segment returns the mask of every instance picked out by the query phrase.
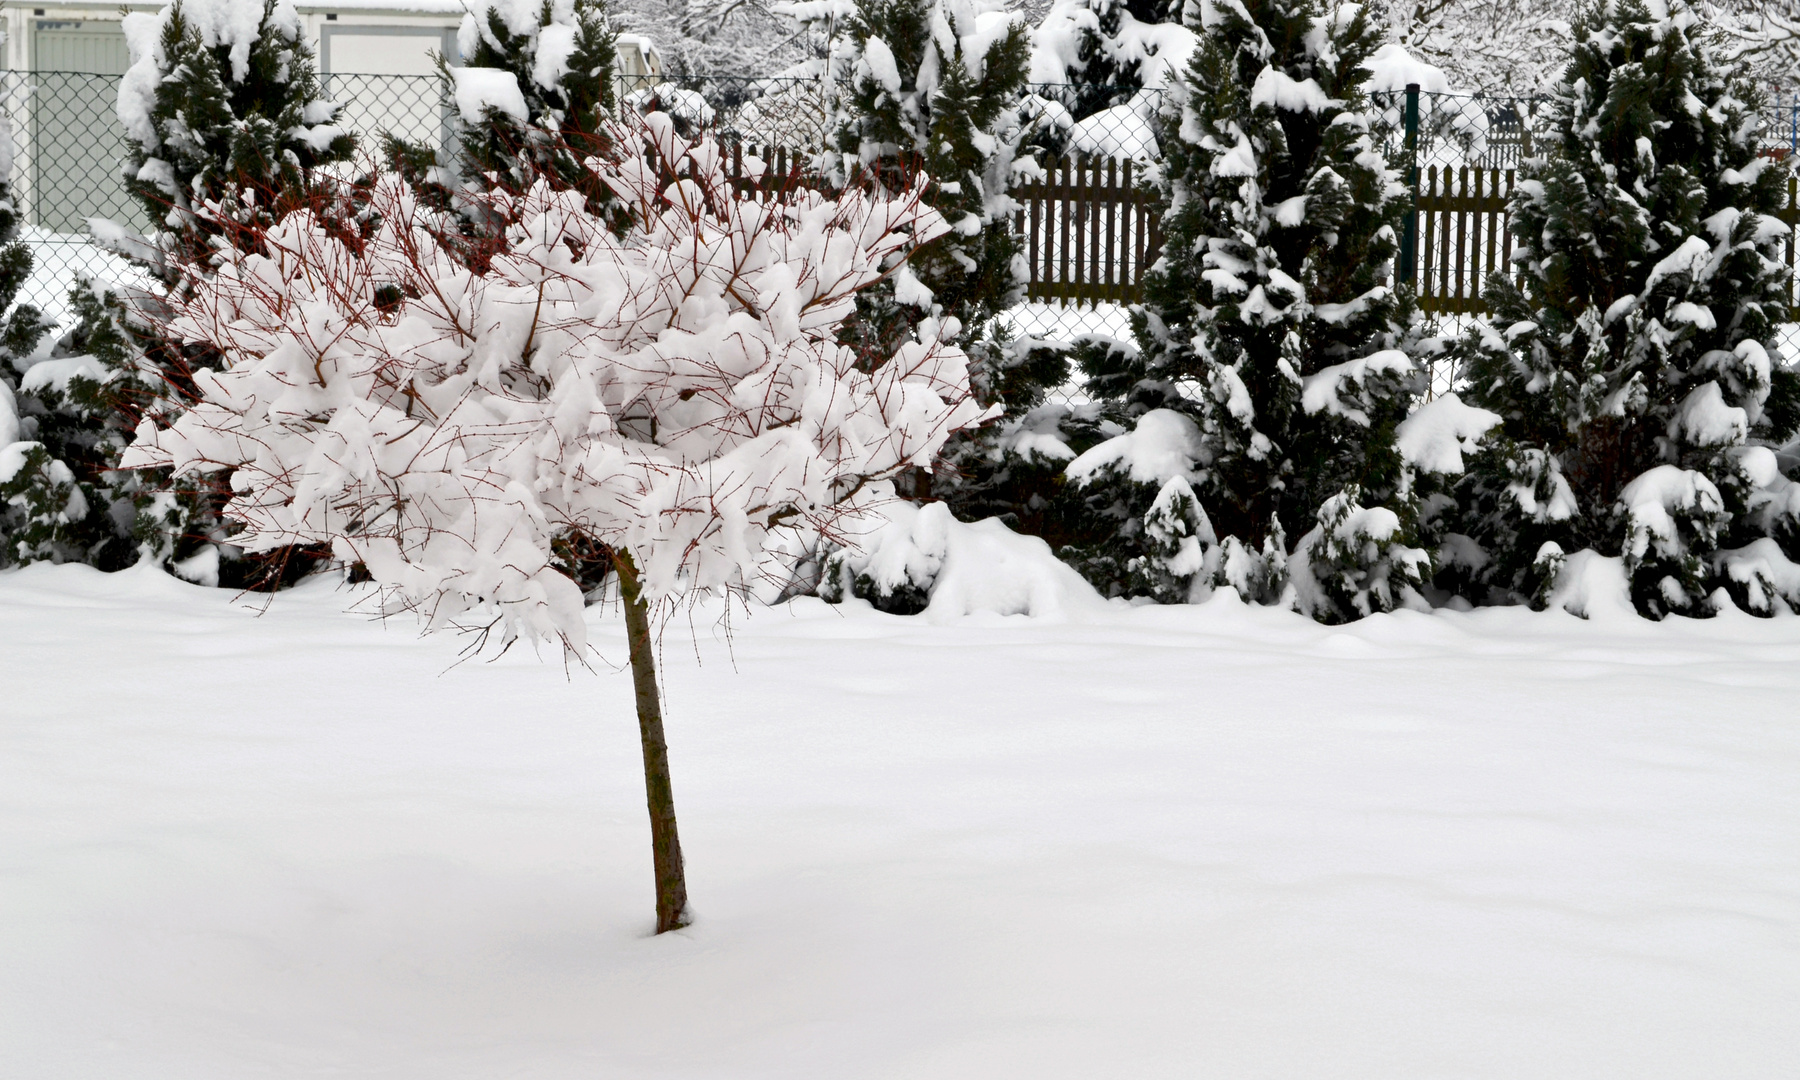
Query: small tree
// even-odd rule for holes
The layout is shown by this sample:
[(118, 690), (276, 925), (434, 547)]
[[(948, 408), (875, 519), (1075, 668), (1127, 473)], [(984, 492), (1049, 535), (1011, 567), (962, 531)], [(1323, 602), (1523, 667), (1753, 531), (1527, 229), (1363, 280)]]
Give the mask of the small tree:
[(254, 551), (295, 543), (330, 544), (342, 560), (363, 563), (397, 608), (417, 609), (433, 627), (478, 620), (501, 637), (557, 638), (579, 658), (586, 648), (582, 590), (556, 566), (555, 538), (576, 533), (610, 554), (620, 582), (638, 702), (657, 876), (659, 933), (682, 925), (686, 900), (653, 662), (651, 613), (679, 595), (745, 589), (765, 567), (764, 553), (790, 529), (827, 533), (863, 508), (865, 485), (928, 462), (952, 429), (974, 417), (963, 356), (946, 324), (930, 318), (878, 364), (835, 340), (860, 291), (876, 285), (906, 253), (949, 230), (917, 188), (894, 196), (796, 194), (784, 203), (734, 193), (717, 143), (685, 141), (665, 114), (608, 130), (623, 159), (588, 165), (631, 210), (634, 226), (621, 240), (573, 188), (558, 190), (542, 179), (522, 194), (493, 193), (501, 218), (516, 222), (486, 271), (472, 271), (425, 221), (414, 192), (399, 178), (382, 179), (371, 195), (380, 225), (360, 247), (346, 242), (308, 211), (273, 224), (256, 254), (229, 253), (214, 278), (198, 280), (171, 328), (218, 351), (224, 368), (196, 376), (204, 399), (168, 428), (142, 427), (126, 463), (187, 473), (233, 468), (235, 495), (225, 511), (246, 528), (238, 540)]
[(1526, 164), (1512, 208), (1513, 274), (1488, 286), (1489, 322), (1462, 343), (1471, 400), (1506, 421), (1459, 490), (1461, 531), (1483, 549), (1471, 587), (1525, 600), (1544, 596), (1559, 553), (1588, 548), (1625, 558), (1637, 607), (1646, 615), (1705, 614), (1719, 585), (1742, 594), (1748, 582), (1732, 571), (1730, 549), (1768, 537), (1793, 537), (1800, 521), (1771, 451), (1800, 427), (1800, 376), (1779, 361), (1776, 327), (1788, 318), (1788, 272), (1778, 251), (1790, 231), (1777, 217), (1791, 172), (1761, 154), (1756, 92), (1714, 54), (1699, 16), (1682, 6), (1608, 0), (1585, 8), (1574, 28), (1575, 47), (1549, 105), (1557, 135), (1548, 155)]
[[(1135, 413), (1167, 408), (1191, 414), (1200, 426), (1193, 492), (1225, 549), (1219, 565), (1248, 599), (1280, 601), (1288, 580), (1288, 529), (1304, 530), (1297, 549), (1330, 563), (1330, 580), (1342, 583), (1296, 599), (1321, 619), (1351, 618), (1404, 601), (1421, 581), (1419, 560), (1402, 554), (1416, 546), (1417, 505), (1394, 435), (1421, 385), (1421, 374), (1407, 354), (1414, 321), (1410, 298), (1387, 284), (1406, 192), (1370, 136), (1364, 63), (1381, 43), (1373, 22), (1356, 6), (1325, 7), (1315, 0), (1249, 0), (1191, 5), (1185, 10), (1201, 41), (1164, 114), (1166, 163), (1157, 182), (1164, 205), (1165, 256), (1146, 274), (1144, 302), (1133, 323), (1140, 349), (1094, 352), (1085, 366), (1095, 390)], [(1117, 548), (1107, 565), (1123, 567), (1148, 554), (1133, 547), (1166, 475), (1121, 503), (1102, 490), (1088, 498), (1108, 512), (1092, 517), (1090, 547)], [(1396, 588), (1376, 584), (1395, 566), (1406, 567)]]
[[(356, 147), (353, 135), (335, 122), (341, 107), (325, 98), (300, 16), (289, 0), (176, 1), (156, 14), (128, 14), (124, 24), (132, 62), (120, 86), (118, 111), (132, 152), (125, 171), (127, 189), (159, 228), (155, 240), (165, 281), (181, 281), (179, 266), (207, 264), (219, 243), (234, 244), (245, 225), (265, 225), (316, 194), (312, 181), (319, 166), (348, 161)], [(245, 6), (260, 6), (260, 18), (246, 19)], [(215, 201), (222, 212), (199, 212)]]
[(907, 191), (921, 174), (934, 178), (925, 198), (951, 223), (951, 231), (920, 251), (893, 280), (859, 297), (857, 317), (851, 325), (858, 340), (881, 356), (890, 342), (904, 339), (920, 311), (956, 320), (966, 343), (972, 343), (993, 316), (1016, 302), (1024, 287), (1014, 263), (1020, 244), (1009, 224), (1017, 203), (1007, 195), (1018, 171), (1036, 169), (1032, 159), (1018, 155), (1022, 126), (1018, 108), (1029, 52), (1024, 27), (996, 12), (984, 19), (977, 3), (948, 0), (859, 0), (854, 14), (839, 26), (834, 58), (832, 152), (823, 165), (840, 186), (861, 175), (890, 191)]
[[(0, 173), (0, 312), (6, 312), (0, 327), (0, 566), (67, 555), (81, 548), (81, 537), (70, 534), (86, 516), (88, 495), (65, 460), (71, 450), (53, 441), (59, 425), (44, 422), (60, 402), (42, 388), (21, 384), (39, 345), (49, 328), (34, 306), (14, 303), (32, 271), (31, 249), (18, 239), (18, 217), (9, 173)], [(0, 118), (0, 140), (11, 141), (10, 125)]]
[[(832, 151), (823, 156), (823, 172), (839, 185), (862, 177), (890, 191), (905, 191), (920, 174), (935, 180), (925, 197), (950, 223), (951, 231), (924, 248), (888, 282), (859, 295), (856, 318), (847, 323), (843, 339), (873, 356), (886, 355), (921, 315), (954, 321), (958, 343), (973, 360), (972, 384), (982, 405), (1002, 405), (1018, 416), (1037, 403), (1042, 383), (1057, 385), (1068, 368), (1062, 356), (1015, 345), (994, 330), (994, 317), (1023, 299), (1021, 242), (1010, 224), (1017, 205), (1010, 192), (1021, 176), (1037, 175), (1037, 162), (1020, 148), (1028, 129), (1020, 108), (1031, 46), (1021, 20), (979, 0), (859, 0), (848, 13), (832, 5), (798, 4), (787, 8), (831, 34), (826, 101)], [(998, 432), (987, 427), (954, 439), (945, 453), (942, 484), (932, 484), (931, 470), (922, 470), (899, 484), (906, 496), (944, 495), (962, 513), (993, 486), (962, 472), (960, 467), (979, 463)]]

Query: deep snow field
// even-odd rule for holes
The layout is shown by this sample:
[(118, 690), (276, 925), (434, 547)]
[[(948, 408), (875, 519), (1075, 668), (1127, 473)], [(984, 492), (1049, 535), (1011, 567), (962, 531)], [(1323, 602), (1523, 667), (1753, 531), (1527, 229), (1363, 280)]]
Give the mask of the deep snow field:
[[(963, 1078), (1793, 1078), (1800, 1060), (1800, 618), (1649, 622), (1506, 610), (1383, 616), (1338, 629), (1224, 600), (1188, 608), (1114, 608), (1064, 620), (986, 615), (936, 622), (808, 601), (734, 616), (729, 641), (704, 611), (665, 636), (668, 731), (696, 924), (653, 938), (651, 862), (628, 674), (574, 672), (521, 647), (497, 662), (452, 666), (460, 643), (345, 611), (353, 594), (320, 580), (266, 602), (149, 573), (35, 567), (0, 578), (0, 1076), (52, 1078)], [(624, 663), (622, 623), (594, 609), (595, 641), (615, 666)]]

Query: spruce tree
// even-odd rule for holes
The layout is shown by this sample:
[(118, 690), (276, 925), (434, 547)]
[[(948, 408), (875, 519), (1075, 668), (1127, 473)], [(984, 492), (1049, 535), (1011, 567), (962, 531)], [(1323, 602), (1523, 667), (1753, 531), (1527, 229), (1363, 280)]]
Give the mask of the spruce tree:
[[(147, 558), (203, 582), (248, 585), (283, 579), (308, 564), (285, 553), (252, 563), (238, 562), (219, 511), (225, 480), (172, 482), (167, 476), (116, 470), (117, 457), (144, 419), (167, 423), (195, 398), (194, 372), (213, 361), (204, 351), (170, 340), (161, 325), (168, 300), (208, 273), (220, 248), (256, 244), (259, 230), (294, 207), (344, 201), (341, 187), (324, 179), (321, 167), (349, 160), (355, 139), (335, 122), (339, 107), (324, 98), (301, 21), (291, 3), (262, 0), (258, 19), (248, 21), (238, 5), (179, 0), (158, 12), (127, 15), (124, 26), (133, 61), (120, 87), (119, 112), (131, 151), (123, 179), (154, 228), (147, 239), (105, 222), (94, 224), (95, 241), (128, 258), (154, 279), (149, 289), (82, 280), (70, 294), (75, 323), (44, 363), (24, 374), (20, 389), (31, 394), (43, 461), (34, 512), (39, 539), (15, 549), (19, 559), (79, 560), (110, 570)], [(67, 488), (64, 510), (48, 513)]]
[[(1019, 107), (1030, 52), (1024, 27), (997, 12), (985, 14), (972, 0), (858, 0), (855, 13), (839, 26), (837, 82), (832, 87), (832, 152), (824, 165), (838, 184), (860, 178), (889, 191), (907, 189), (921, 173), (932, 179), (926, 200), (952, 223), (952, 233), (924, 247), (885, 287), (862, 294), (852, 333), (877, 355), (891, 355), (890, 343), (904, 338), (922, 310), (959, 321), (965, 343), (974, 343), (993, 317), (1018, 301), (1024, 287), (1016, 263), (1021, 244), (1009, 221), (1016, 204), (1008, 195), (1017, 170), (1035, 165), (1017, 152), (1022, 130)], [(999, 32), (989, 20), (1003, 19)]]
[[(1409, 295), (1388, 285), (1406, 193), (1371, 137), (1363, 63), (1382, 44), (1375, 24), (1356, 6), (1326, 8), (1316, 0), (1248, 0), (1189, 6), (1187, 18), (1201, 40), (1162, 117), (1165, 162), (1156, 181), (1163, 208), (1164, 255), (1145, 277), (1145, 301), (1133, 320), (1139, 348), (1091, 352), (1084, 363), (1091, 391), (1135, 415), (1172, 409), (1197, 422), (1191, 489), (1220, 544), (1216, 573), (1251, 601), (1279, 602), (1297, 585), (1293, 601), (1323, 620), (1348, 619), (1413, 600), (1429, 566), (1418, 550), (1419, 509), (1412, 470), (1396, 447), (1395, 434), (1423, 381), (1410, 357), (1416, 320)], [(1126, 487), (1103, 471), (1085, 476), (1078, 492), (1087, 536), (1069, 554), (1103, 591), (1133, 591), (1121, 569), (1148, 555), (1146, 521), (1172, 475), (1143, 476)]]
[[(126, 187), (160, 228), (155, 238), (164, 258), (163, 276), (171, 285), (179, 282), (181, 267), (205, 267), (217, 242), (236, 243), (228, 223), (263, 225), (317, 195), (311, 182), (317, 167), (349, 160), (356, 144), (351, 132), (335, 123), (340, 106), (325, 99), (299, 15), (289, 0), (261, 0), (261, 19), (250, 27), (236, 9), (255, 0), (177, 1), (155, 16), (133, 16), (127, 27), (134, 60), (120, 87), (119, 112), (133, 154), (126, 167)], [(194, 210), (209, 202), (220, 202), (225, 213), (201, 215)]]
[[(1800, 422), (1800, 377), (1780, 361), (1775, 328), (1788, 318), (1788, 276), (1778, 249), (1790, 230), (1774, 216), (1783, 204), (1789, 171), (1761, 154), (1756, 90), (1713, 52), (1698, 13), (1678, 4), (1607, 0), (1587, 7), (1575, 24), (1573, 53), (1550, 98), (1554, 138), (1545, 156), (1526, 164), (1512, 208), (1514, 274), (1488, 287), (1489, 320), (1461, 345), (1470, 399), (1505, 421), (1458, 490), (1457, 528), (1478, 550), (1458, 585), (1482, 599), (1544, 600), (1564, 554), (1587, 548), (1624, 559), (1637, 608), (1648, 616), (1709, 613), (1714, 589), (1724, 585), (1750, 607), (1768, 611), (1778, 574), (1734, 565), (1733, 550), (1773, 539), (1789, 559), (1800, 558), (1795, 526), (1800, 506), (1772, 453)], [(1779, 555), (1761, 546), (1748, 557), (1758, 566)], [(1789, 603), (1800, 602), (1800, 586), (1787, 586)]]
[[(81, 549), (80, 522), (86, 519), (89, 493), (82, 488), (67, 460), (68, 449), (58, 443), (59, 425), (50, 418), (60, 402), (59, 390), (23, 383), (49, 327), (34, 306), (14, 303), (31, 273), (33, 262), (29, 247), (18, 239), (18, 218), (9, 176), (0, 175), (0, 310), (6, 313), (0, 328), (0, 566), (46, 558), (64, 558)], [(0, 129), (0, 138), (11, 138), (10, 130)]]

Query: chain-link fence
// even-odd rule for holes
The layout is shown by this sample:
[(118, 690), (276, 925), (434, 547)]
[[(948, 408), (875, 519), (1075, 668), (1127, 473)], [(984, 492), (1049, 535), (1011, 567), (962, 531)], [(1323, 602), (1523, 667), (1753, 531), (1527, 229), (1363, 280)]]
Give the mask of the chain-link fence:
[(129, 151), (115, 111), (119, 79), (115, 76), (72, 73), (0, 71), (0, 110), (8, 121), (12, 161), (12, 193), (24, 240), (33, 247), (34, 269), (19, 298), (60, 321), (66, 308), (68, 289), (78, 271), (129, 282), (138, 273), (125, 261), (93, 247), (87, 235), (89, 218), (109, 218), (140, 232), (148, 226), (140, 208), (127, 196), (121, 174)]
[[(1548, 98), (1400, 92), (1373, 94), (1380, 136), (1390, 159), (1408, 172), (1415, 212), (1408, 218), (1397, 271), (1400, 281), (1414, 285), (1423, 311), (1440, 334), (1458, 334), (1486, 309), (1482, 297), (1491, 278), (1508, 273), (1514, 241), (1510, 228), (1509, 203), (1526, 160), (1549, 151), (1556, 134)], [(1780, 160), (1791, 150), (1784, 140), (1800, 123), (1800, 102), (1785, 99), (1764, 109), (1763, 128), (1765, 155)], [(1777, 331), (1778, 344), (1787, 358), (1800, 357), (1800, 326), (1786, 324)], [(1791, 229), (1800, 228), (1800, 207), (1792, 184), (1783, 214)], [(1441, 392), (1458, 384), (1456, 371), (1434, 370), (1434, 388)], [(1792, 267), (1796, 251), (1792, 232), (1782, 254)], [(1790, 291), (1790, 302), (1800, 302), (1800, 290)]]
[[(128, 195), (122, 175), (131, 152), (117, 114), (118, 76), (88, 73), (4, 71), (0, 73), (0, 114), (10, 126), (13, 194), (25, 241), (33, 248), (34, 272), (19, 296), (57, 322), (66, 320), (68, 291), (79, 275), (124, 283), (142, 283), (139, 269), (90, 242), (89, 219), (109, 219), (136, 233), (151, 229), (143, 209)], [(621, 99), (641, 109), (660, 108), (726, 138), (793, 158), (796, 168), (824, 146), (826, 137), (825, 95), (819, 81), (791, 79), (642, 80), (619, 87)], [(381, 134), (390, 133), (414, 143), (441, 146), (450, 136), (454, 108), (436, 76), (341, 74), (321, 75), (326, 94), (343, 106), (341, 122), (358, 135), (362, 152), (377, 153)]]
[(1763, 113), (1764, 123), (1762, 134), (1765, 147), (1775, 151), (1784, 151), (1789, 157), (1800, 153), (1800, 95), (1775, 87), (1767, 91), (1766, 102)]
[[(1027, 300), (1006, 313), (1001, 320), (1012, 337), (1065, 343), (1092, 336), (1130, 342), (1130, 305), (1139, 295), (1143, 274), (1160, 254), (1161, 238), (1151, 190), (1143, 182), (1144, 169), (1161, 159), (1156, 119), (1166, 100), (1162, 90), (1035, 83), (1024, 98), (1025, 144), (1033, 150), (1043, 174), (1018, 186), (1013, 193), (1023, 208), (1014, 216), (1028, 270)], [(1072, 406), (1087, 402), (1079, 374), (1070, 383), (1053, 391), (1050, 398)]]

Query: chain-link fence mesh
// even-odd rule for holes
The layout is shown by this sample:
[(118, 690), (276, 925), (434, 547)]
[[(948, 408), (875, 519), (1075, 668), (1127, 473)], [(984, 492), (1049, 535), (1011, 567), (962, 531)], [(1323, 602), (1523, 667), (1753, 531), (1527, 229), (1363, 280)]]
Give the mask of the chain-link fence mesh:
[(746, 79), (645, 77), (623, 81), (621, 102), (640, 111), (661, 110), (694, 130), (704, 130), (723, 141), (739, 143), (766, 153), (784, 149), (788, 155), (809, 157), (826, 148), (830, 138), (827, 85), (817, 79), (783, 78)]
[(391, 134), (413, 144), (443, 146), (450, 137), (454, 107), (436, 76), (400, 76), (330, 73), (321, 75), (322, 88), (328, 98), (342, 105), (338, 122), (359, 136), (359, 148), (366, 152), (377, 151), (381, 134)]
[[(1166, 99), (1161, 90), (1034, 83), (1024, 98), (1025, 144), (1032, 149), (1044, 173), (1013, 191), (1022, 208), (1015, 217), (1029, 271), (1026, 302), (1006, 313), (1001, 322), (1013, 337), (1068, 342), (1090, 335), (1131, 342), (1129, 305), (1138, 298), (1143, 274), (1160, 253), (1161, 241), (1151, 190), (1144, 184), (1144, 170), (1162, 157), (1157, 141), (1157, 117)], [(1074, 406), (1087, 402), (1079, 374), (1068, 384), (1051, 391), (1050, 400)]]
[[(1391, 161), (1412, 171), (1416, 207), (1401, 255), (1400, 278), (1414, 285), (1427, 318), (1439, 334), (1460, 335), (1486, 307), (1481, 299), (1491, 278), (1508, 273), (1513, 244), (1507, 206), (1525, 160), (1549, 151), (1556, 136), (1547, 98), (1397, 92), (1372, 94), (1379, 136)], [(1771, 101), (1763, 113), (1764, 152), (1774, 159), (1785, 158), (1790, 148), (1786, 140), (1800, 120), (1800, 101)], [(1787, 359), (1800, 356), (1800, 326), (1785, 324), (1777, 330), (1777, 342)], [(1458, 373), (1441, 365), (1432, 373), (1435, 392), (1456, 387)], [(1791, 228), (1800, 227), (1800, 215), (1791, 192), (1785, 212)], [(1792, 236), (1782, 252), (1791, 266), (1795, 255)], [(1790, 299), (1800, 302), (1800, 291), (1793, 291)]]
[(1763, 116), (1764, 122), (1762, 135), (1766, 149), (1789, 156), (1800, 154), (1800, 95), (1773, 86), (1766, 92)]
[(78, 270), (115, 280), (132, 281), (138, 274), (127, 262), (94, 247), (88, 240), (87, 221), (96, 217), (113, 219), (139, 232), (148, 227), (141, 210), (126, 194), (121, 174), (129, 151), (116, 114), (118, 76), (76, 73), (0, 71), (0, 107), (10, 127), (12, 196), (21, 226), (21, 236), (33, 249), (34, 269), (19, 298), (61, 322), (66, 308), (68, 290)]
[[(127, 193), (122, 174), (131, 152), (117, 114), (118, 76), (88, 73), (0, 71), (0, 113), (11, 126), (13, 198), (22, 223), (22, 238), (33, 248), (34, 272), (18, 297), (57, 321), (66, 321), (68, 291), (80, 274), (122, 283), (141, 283), (142, 273), (124, 260), (90, 243), (88, 220), (108, 218), (138, 233), (152, 228), (142, 209)], [(621, 83), (620, 98), (641, 109), (660, 108), (746, 146), (780, 150), (798, 167), (826, 144), (825, 88), (816, 80), (661, 79)], [(451, 134), (454, 108), (436, 77), (329, 73), (320, 76), (327, 95), (342, 105), (341, 123), (357, 134), (362, 152), (377, 153), (383, 132), (419, 144), (442, 146)]]

